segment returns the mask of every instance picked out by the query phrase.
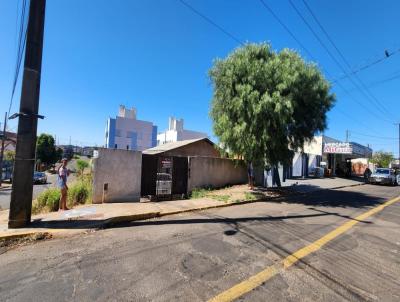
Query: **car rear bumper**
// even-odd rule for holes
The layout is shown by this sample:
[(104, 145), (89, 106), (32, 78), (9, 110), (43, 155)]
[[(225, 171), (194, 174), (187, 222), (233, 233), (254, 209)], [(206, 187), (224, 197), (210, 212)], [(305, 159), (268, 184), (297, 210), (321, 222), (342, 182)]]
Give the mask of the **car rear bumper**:
[(369, 181), (369, 183), (378, 184), (391, 184), (394, 182), (391, 179), (387, 178), (370, 178)]

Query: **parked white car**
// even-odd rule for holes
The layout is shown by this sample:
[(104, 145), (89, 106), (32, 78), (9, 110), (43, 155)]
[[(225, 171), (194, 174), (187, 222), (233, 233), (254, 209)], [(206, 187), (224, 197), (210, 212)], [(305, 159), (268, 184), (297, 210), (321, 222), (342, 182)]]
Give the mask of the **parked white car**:
[(379, 168), (373, 173), (372, 173), (368, 180), (369, 180), (369, 183), (374, 184), (380, 184), (397, 185), (398, 183), (398, 178), (394, 170), (389, 168)]

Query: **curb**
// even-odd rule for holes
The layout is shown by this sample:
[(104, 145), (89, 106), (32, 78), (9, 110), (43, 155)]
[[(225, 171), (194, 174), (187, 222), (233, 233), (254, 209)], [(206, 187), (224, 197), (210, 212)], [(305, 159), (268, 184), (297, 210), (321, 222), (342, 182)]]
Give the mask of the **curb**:
[(37, 236), (41, 235), (46, 236), (50, 236), (52, 235), (52, 231), (28, 231), (30, 232), (25, 232), (14, 234), (9, 234), (1, 235), (0, 233), (0, 241), (6, 241), (24, 238)]
[(134, 214), (132, 215), (118, 216), (107, 219), (102, 225), (103, 227), (107, 227), (120, 223), (135, 221), (140, 220), (144, 220), (153, 218), (160, 217), (161, 212), (147, 212), (149, 213)]
[[(111, 227), (116, 224), (121, 223), (132, 222), (167, 216), (192, 212), (202, 211), (212, 209), (246, 204), (272, 200), (283, 198), (285, 196), (274, 196), (272, 197), (262, 198), (251, 200), (245, 200), (231, 203), (219, 204), (215, 205), (196, 208), (192, 208), (180, 210), (165, 212), (151, 212), (136, 214), (121, 216), (112, 217), (107, 219), (103, 223), (99, 223), (98, 229)], [(45, 236), (50, 236), (53, 234), (62, 232), (62, 230), (49, 230), (47, 231), (31, 231), (23, 233), (23, 232), (15, 234), (0, 234), (0, 241), (4, 241), (23, 238), (26, 237), (36, 236), (42, 234)], [(351, 187), (355, 187), (365, 185), (365, 183), (334, 187), (328, 190), (335, 190), (343, 188)], [(328, 189), (320, 189), (309, 192), (304, 192), (302, 193), (296, 192), (296, 195), (306, 195), (311, 194), (322, 191)], [(82, 229), (82, 231), (86, 231), (86, 229)]]

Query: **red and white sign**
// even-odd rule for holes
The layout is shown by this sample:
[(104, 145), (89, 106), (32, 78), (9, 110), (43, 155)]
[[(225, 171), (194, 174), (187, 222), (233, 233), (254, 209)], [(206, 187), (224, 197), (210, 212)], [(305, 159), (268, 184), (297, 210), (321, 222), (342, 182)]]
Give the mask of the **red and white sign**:
[(323, 151), (324, 153), (343, 154), (352, 154), (353, 150), (352, 145), (351, 147), (350, 143), (327, 143), (324, 145), (324, 149)]

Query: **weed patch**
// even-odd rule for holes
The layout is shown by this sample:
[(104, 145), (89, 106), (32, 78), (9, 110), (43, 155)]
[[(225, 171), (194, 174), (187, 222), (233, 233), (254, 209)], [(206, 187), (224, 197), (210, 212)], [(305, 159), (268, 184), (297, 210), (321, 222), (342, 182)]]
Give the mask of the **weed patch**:
[(210, 195), (211, 198), (218, 201), (225, 202), (225, 203), (229, 201), (230, 197), (229, 195)]
[(190, 195), (190, 199), (195, 199), (202, 198), (206, 197), (209, 192), (210, 194), (210, 189), (200, 188), (194, 188)]

